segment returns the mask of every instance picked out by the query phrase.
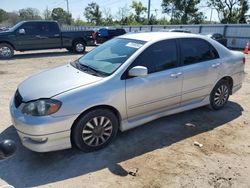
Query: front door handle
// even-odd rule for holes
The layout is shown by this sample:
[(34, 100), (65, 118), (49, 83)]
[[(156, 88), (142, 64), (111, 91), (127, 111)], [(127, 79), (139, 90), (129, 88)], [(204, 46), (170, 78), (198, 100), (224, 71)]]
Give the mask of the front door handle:
[(177, 72), (179, 73), (174, 73), (170, 75), (170, 77), (174, 78), (178, 78), (181, 74), (182, 76), (182, 72)]
[(212, 67), (215, 68), (219, 67), (220, 65), (220, 63), (215, 63), (217, 64), (212, 64)]

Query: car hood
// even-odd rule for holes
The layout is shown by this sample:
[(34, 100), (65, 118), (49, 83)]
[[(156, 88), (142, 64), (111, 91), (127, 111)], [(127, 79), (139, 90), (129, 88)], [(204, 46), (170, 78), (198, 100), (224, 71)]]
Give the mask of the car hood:
[(3, 36), (11, 34), (12, 33), (8, 30), (4, 31), (0, 31), (0, 36)]
[(30, 77), (24, 81), (18, 86), (18, 90), (22, 97), (24, 102), (41, 98), (50, 98), (61, 93), (80, 87), (90, 84), (91, 84), (100, 80), (104, 78), (100, 77), (99, 77), (88, 74), (76, 69), (72, 65), (68, 64), (48, 70), (32, 76)]

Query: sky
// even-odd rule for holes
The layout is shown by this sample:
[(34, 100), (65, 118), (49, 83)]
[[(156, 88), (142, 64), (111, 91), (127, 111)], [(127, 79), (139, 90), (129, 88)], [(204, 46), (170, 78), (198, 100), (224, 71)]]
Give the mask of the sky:
[[(72, 14), (73, 18), (75, 18), (75, 19), (79, 17), (84, 20), (85, 20), (84, 16), (83, 15), (84, 8), (89, 4), (87, 3), (95, 2), (99, 4), (101, 8), (102, 11), (106, 10), (107, 11), (111, 11), (111, 14), (115, 17), (120, 7), (124, 7), (126, 4), (128, 8), (132, 4), (132, 0), (68, 0), (69, 2), (69, 9)], [(47, 6), (50, 11), (54, 8), (60, 7), (66, 10), (67, 9), (67, 5), (66, 0), (0, 0), (0, 8), (5, 10), (8, 11), (16, 11), (20, 9), (29, 7), (36, 8), (40, 11), (41, 15), (46, 8)], [(163, 2), (160, 0), (151, 0), (151, 14), (155, 15), (159, 18), (164, 17), (169, 18), (167, 14), (162, 14), (161, 2)], [(206, 7), (205, 7), (200, 10), (204, 13), (208, 20), (210, 19), (211, 9)], [(218, 17), (215, 11), (213, 11), (212, 18), (213, 21), (218, 21)], [(148, 5), (148, 0), (140, 0), (145, 7), (149, 6)]]

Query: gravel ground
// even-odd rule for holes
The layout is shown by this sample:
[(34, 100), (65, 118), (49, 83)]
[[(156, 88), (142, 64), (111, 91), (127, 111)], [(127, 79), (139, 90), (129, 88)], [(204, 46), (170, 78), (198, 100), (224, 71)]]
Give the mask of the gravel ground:
[[(0, 61), (0, 139), (9, 138), (17, 142), (18, 150), (15, 156), (7, 160), (0, 162), (0, 187), (9, 184), (15, 187), (88, 187), (143, 187), (148, 188), (171, 187), (244, 187), (250, 187), (249, 177), (250, 171), (250, 103), (249, 99), (250, 93), (250, 58), (248, 58), (245, 70), (247, 74), (242, 89), (230, 98), (230, 100), (224, 109), (217, 111), (212, 111), (205, 107), (162, 118), (126, 132), (119, 134), (117, 139), (111, 145), (104, 149), (93, 153), (83, 153), (75, 149), (46, 153), (36, 153), (28, 150), (21, 145), (18, 137), (11, 123), (8, 106), (10, 98), (16, 89), (18, 84), (32, 74), (40, 72), (46, 69), (67, 63), (78, 58), (78, 55), (71, 54), (64, 50), (51, 50), (40, 52), (18, 53), (13, 59), (6, 61)], [(195, 140), (204, 146), (200, 148), (194, 145)]]

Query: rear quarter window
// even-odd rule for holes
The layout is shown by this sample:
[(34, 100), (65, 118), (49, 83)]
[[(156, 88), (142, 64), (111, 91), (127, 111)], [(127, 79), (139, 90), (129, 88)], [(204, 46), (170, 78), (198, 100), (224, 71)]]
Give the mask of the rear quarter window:
[(210, 43), (202, 39), (191, 38), (187, 38), (185, 39), (181, 39), (181, 50), (183, 65), (188, 65), (201, 62), (207, 61), (219, 58), (218, 52), (216, 50)]

